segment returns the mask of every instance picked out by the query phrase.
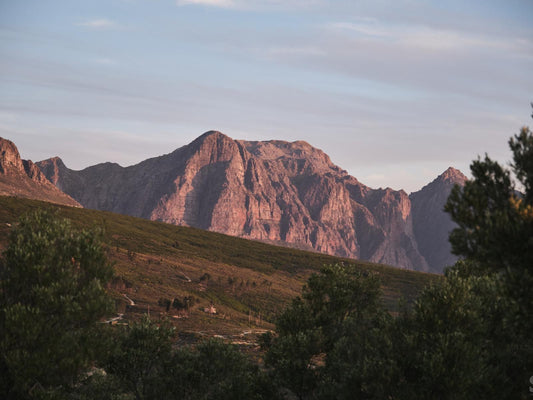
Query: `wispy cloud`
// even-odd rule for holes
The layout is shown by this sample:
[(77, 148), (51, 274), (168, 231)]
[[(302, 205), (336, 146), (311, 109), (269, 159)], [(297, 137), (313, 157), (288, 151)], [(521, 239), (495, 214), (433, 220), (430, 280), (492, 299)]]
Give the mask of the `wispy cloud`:
[(176, 0), (176, 4), (179, 6), (192, 5), (197, 5), (224, 8), (230, 8), (244, 10), (257, 10), (280, 9), (292, 9), (296, 8), (301, 9), (307, 9), (322, 4), (325, 0)]
[(293, 55), (300, 56), (322, 56), (326, 55), (325, 50), (314, 46), (280, 46), (276, 47), (272, 47), (267, 51), (268, 55), (275, 56), (289, 56)]
[(94, 19), (85, 21), (77, 24), (79, 26), (83, 26), (92, 29), (105, 29), (118, 28), (119, 26), (117, 23), (111, 20), (102, 18), (103, 19)]
[(217, 7), (227, 8), (235, 6), (235, 3), (231, 0), (177, 0), (177, 5), (181, 6), (188, 5), (199, 5)]
[(426, 50), (455, 50), (473, 48), (506, 48), (514, 44), (505, 41), (500, 39), (484, 35), (476, 35), (470, 32), (459, 31), (431, 28), (426, 26), (385, 24), (375, 19), (367, 19), (354, 22), (334, 22), (326, 25), (326, 29), (341, 34), (351, 34), (361, 39), (372, 40), (386, 42), (411, 48), (416, 48)]

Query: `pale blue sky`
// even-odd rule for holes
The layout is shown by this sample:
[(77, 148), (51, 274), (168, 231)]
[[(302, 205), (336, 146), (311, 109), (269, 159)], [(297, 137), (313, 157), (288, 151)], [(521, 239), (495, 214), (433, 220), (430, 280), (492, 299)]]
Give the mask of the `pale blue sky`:
[(508, 160), (507, 139), (524, 124), (531, 125), (529, 101), (533, 101), (533, 0), (434, 1), (406, 0), (385, 1), (327, 0), (99, 0), (86, 1), (0, 0), (0, 136), (13, 140), (24, 157), (36, 161), (57, 155), (71, 168), (78, 169), (111, 160), (125, 166), (168, 152), (188, 143), (207, 130), (216, 129), (235, 139), (258, 140), (305, 140), (329, 154), (333, 161), (369, 186), (403, 188), (408, 192), (417, 190), (451, 165), (468, 172), (469, 161), (485, 152), (500, 160)]

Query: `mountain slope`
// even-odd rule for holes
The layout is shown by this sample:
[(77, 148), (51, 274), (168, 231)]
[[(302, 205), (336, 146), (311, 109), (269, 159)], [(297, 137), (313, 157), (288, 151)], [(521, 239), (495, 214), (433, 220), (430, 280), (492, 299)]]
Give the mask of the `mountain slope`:
[(19, 152), (14, 143), (4, 138), (0, 138), (0, 195), (6, 195), (18, 197), (31, 198), (61, 204), (80, 207), (79, 203), (66, 194), (62, 192), (48, 180), (38, 167), (31, 160), (22, 160)]
[(451, 252), (451, 246), (448, 240), (449, 234), (456, 226), (448, 214), (444, 212), (444, 206), (451, 191), (455, 184), (463, 186), (467, 178), (460, 171), (453, 168), (448, 168), (443, 174), (417, 192), (413, 193), (409, 196), (412, 204), (412, 211), (414, 228), (414, 232), (420, 253), (424, 256), (430, 267), (429, 271), (434, 272), (442, 272), (445, 267), (454, 264), (457, 259)]

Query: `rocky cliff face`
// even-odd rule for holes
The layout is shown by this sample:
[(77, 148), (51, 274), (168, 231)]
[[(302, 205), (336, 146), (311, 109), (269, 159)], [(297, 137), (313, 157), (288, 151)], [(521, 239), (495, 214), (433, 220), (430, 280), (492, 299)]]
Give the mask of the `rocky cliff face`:
[(30, 198), (61, 204), (80, 207), (79, 203), (53, 185), (35, 164), (29, 160), (22, 160), (19, 152), (14, 143), (6, 139), (0, 138), (0, 195)]
[(448, 214), (444, 212), (444, 206), (451, 191), (455, 184), (463, 186), (467, 178), (460, 171), (453, 168), (448, 168), (445, 172), (438, 177), (432, 182), (424, 187), (419, 191), (411, 194), (412, 212), (415, 238), (417, 240), (419, 251), (429, 264), (431, 272), (442, 272), (445, 267), (454, 264), (457, 259), (451, 252), (451, 246), (448, 240), (449, 234), (456, 226)]
[(429, 270), (428, 263), (419, 250), (415, 235), (410, 198), (405, 192), (388, 189), (372, 190), (332, 163), (326, 154), (302, 141), (290, 143), (282, 141), (252, 142), (234, 140), (218, 132), (211, 131), (204, 134), (190, 144), (164, 156), (153, 158), (127, 168), (111, 163), (101, 164), (78, 171), (69, 170), (58, 158), (37, 163), (48, 179), (86, 207), (122, 213), (179, 225), (187, 225), (242, 237), (289, 245), (347, 257), (358, 258), (414, 269)]

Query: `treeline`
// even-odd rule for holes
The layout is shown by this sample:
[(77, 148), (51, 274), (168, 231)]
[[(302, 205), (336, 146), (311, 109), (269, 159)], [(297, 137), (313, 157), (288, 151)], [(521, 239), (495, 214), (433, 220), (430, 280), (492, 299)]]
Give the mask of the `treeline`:
[(351, 266), (331, 265), (309, 279), (303, 291), (277, 319), (275, 332), (262, 336), (263, 361), (251, 361), (231, 345), (211, 340), (192, 347), (175, 348), (173, 328), (167, 322), (146, 319), (121, 329), (98, 323), (112, 308), (104, 288), (113, 273), (96, 232), (75, 231), (68, 222), (41, 211), (23, 218), (13, 231), (1, 263), (0, 310), (0, 397), (7, 399), (411, 399), (529, 399), (533, 385), (533, 133), (525, 127), (509, 141), (514, 158), (509, 170), (487, 157), (471, 163), (472, 178), (463, 188), (455, 187), (445, 207), (459, 227), (449, 236), (454, 252), (464, 258), (446, 271), (444, 279), (424, 290), (412, 307), (402, 306), (398, 315), (392, 315), (383, 307), (379, 277)]

